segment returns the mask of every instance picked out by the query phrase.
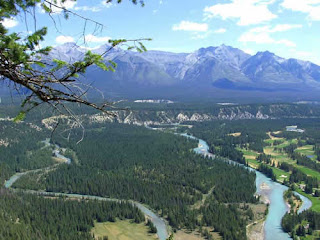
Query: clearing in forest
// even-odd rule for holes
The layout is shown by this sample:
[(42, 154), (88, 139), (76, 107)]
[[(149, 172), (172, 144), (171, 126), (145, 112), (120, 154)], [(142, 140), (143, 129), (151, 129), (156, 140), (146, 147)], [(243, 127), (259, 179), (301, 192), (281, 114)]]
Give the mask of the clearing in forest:
[(280, 131), (276, 131), (278, 132), (272, 132), (272, 133), (271, 135), (271, 132), (267, 132), (267, 134), (270, 138), (272, 140), (283, 140), (283, 138), (276, 137), (272, 135), (273, 134), (278, 134), (282, 132)]
[(125, 220), (126, 221), (107, 222), (99, 223), (95, 223), (95, 225), (91, 232), (93, 234), (94, 234), (95, 239), (102, 238), (107, 236), (109, 240), (149, 240), (158, 239), (157, 235), (155, 234), (150, 234), (149, 231), (149, 227), (144, 224), (146, 223), (135, 224), (137, 223), (132, 223), (131, 221)]
[[(206, 238), (201, 236), (200, 233), (196, 232), (187, 232), (180, 230), (174, 234), (174, 240), (205, 240)], [(219, 240), (223, 238), (218, 234), (220, 233), (210, 231), (210, 229), (207, 229), (210, 233), (214, 240)]]
[(231, 133), (227, 135), (229, 136), (237, 137), (241, 136), (241, 132), (234, 132), (236, 133)]
[(174, 240), (203, 240), (206, 238), (200, 237), (202, 236), (198, 233), (187, 233), (183, 231), (179, 230), (181, 231), (177, 231), (174, 235)]
[(301, 147), (299, 147), (294, 151), (299, 153), (301, 154), (309, 157), (310, 159), (315, 160), (316, 160), (316, 158), (314, 150), (313, 151), (314, 146), (312, 145), (305, 145)]

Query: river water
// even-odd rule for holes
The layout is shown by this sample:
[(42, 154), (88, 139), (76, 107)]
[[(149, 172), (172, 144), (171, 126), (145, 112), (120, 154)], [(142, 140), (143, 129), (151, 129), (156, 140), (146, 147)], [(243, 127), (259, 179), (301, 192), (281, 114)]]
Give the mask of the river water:
[[(266, 219), (264, 227), (265, 236), (264, 240), (284, 240), (291, 239), (289, 235), (282, 230), (281, 225), (281, 220), (284, 215), (289, 209), (283, 198), (283, 194), (289, 188), (285, 186), (275, 182), (258, 171), (249, 168), (256, 173), (256, 182), (257, 194), (264, 196), (269, 200), (269, 212)], [(136, 202), (130, 201), (136, 206), (146, 215), (150, 218), (157, 229), (157, 234), (160, 240), (165, 240), (168, 236), (167, 226), (164, 220), (145, 206)], [(26, 190), (26, 192), (43, 195), (48, 195), (65, 196), (77, 198), (83, 198), (107, 201), (121, 201), (116, 199), (105, 198), (97, 196), (74, 194), (44, 192), (38, 191)], [(197, 148), (193, 148), (195, 152), (202, 155), (214, 158), (215, 156), (209, 152), (209, 145), (203, 140), (187, 134), (179, 134), (185, 137), (200, 141)], [(43, 168), (13, 175), (10, 179), (5, 182), (5, 187), (9, 188), (22, 176), (29, 173), (43, 170)], [(301, 212), (313, 206), (310, 200), (300, 194), (294, 193), (300, 197), (303, 203), (298, 212)], [(64, 159), (66, 163), (71, 164), (71, 159), (67, 158), (60, 154), (60, 147), (56, 145), (53, 151), (56, 156)], [(240, 164), (229, 160), (225, 160), (231, 163)]]
[[(129, 201), (149, 218), (157, 229), (157, 233), (159, 240), (166, 240), (168, 236), (168, 232), (166, 222), (149, 208), (145, 206), (140, 203), (133, 201)], [(17, 191), (22, 191), (26, 193), (33, 194), (51, 196), (64, 196), (73, 198), (86, 199), (104, 201), (122, 201), (122, 200), (97, 196), (89, 195), (75, 194), (61, 193), (41, 191), (27, 190), (18, 189)], [(26, 174), (38, 172), (44, 170), (49, 170), (61, 164), (62, 163), (41, 169), (30, 170), (22, 173), (17, 173), (12, 176), (5, 182), (4, 187), (9, 189), (19, 178)], [(66, 157), (61, 154), (61, 148), (57, 145), (55, 145), (55, 149), (53, 150), (53, 154), (57, 157), (63, 159), (65, 164), (71, 164), (71, 159)], [(46, 139), (44, 142), (46, 146), (50, 146), (49, 139)]]
[[(264, 196), (268, 199), (269, 205), (269, 211), (265, 222), (264, 229), (265, 234), (264, 239), (267, 240), (284, 240), (291, 239), (289, 235), (282, 230), (281, 226), (281, 222), (282, 218), (289, 209), (283, 197), (284, 192), (288, 189), (288, 187), (273, 181), (260, 172), (250, 168), (250, 169), (256, 173), (256, 182), (257, 194)], [(215, 156), (209, 152), (209, 147), (207, 143), (203, 140), (190, 135), (185, 134), (181, 134), (182, 136), (197, 140), (199, 140), (198, 147), (194, 149), (196, 153), (214, 158)], [(311, 201), (307, 198), (298, 193), (294, 193), (299, 196), (303, 202), (303, 203), (298, 212), (299, 213), (310, 208), (312, 205)], [(226, 160), (229, 162), (234, 162), (230, 160)], [(240, 165), (242, 164), (236, 163)]]

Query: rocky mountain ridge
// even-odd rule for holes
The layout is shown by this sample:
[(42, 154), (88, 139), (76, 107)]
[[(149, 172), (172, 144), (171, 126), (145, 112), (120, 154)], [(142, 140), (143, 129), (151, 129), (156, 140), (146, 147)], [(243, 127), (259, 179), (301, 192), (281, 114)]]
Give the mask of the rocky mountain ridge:
[[(142, 126), (168, 124), (178, 124), (187, 123), (191, 124), (196, 122), (200, 122), (218, 120), (233, 120), (256, 119), (258, 120), (284, 118), (295, 118), (320, 117), (320, 107), (316, 106), (305, 106), (294, 104), (272, 104), (270, 105), (263, 105), (259, 106), (255, 105), (244, 105), (220, 107), (210, 111), (199, 111), (167, 110), (130, 110), (126, 111), (124, 110), (114, 111), (116, 117), (114, 118), (107, 114), (100, 113), (89, 115), (82, 115), (81, 117), (83, 121), (91, 124), (102, 124), (106, 122), (116, 122), (126, 124), (132, 124)], [(53, 128), (58, 119), (68, 121), (67, 116), (54, 116), (43, 120), (42, 119), (42, 124), (49, 129)]]
[[(205, 91), (211, 88), (257, 91), (295, 91), (320, 89), (320, 67), (313, 63), (296, 59), (285, 59), (267, 51), (258, 53), (252, 56), (239, 49), (224, 45), (215, 47), (202, 48), (192, 53), (174, 53), (158, 51), (150, 51), (143, 53), (139, 53), (131, 51), (127, 51), (120, 48), (113, 48), (105, 57), (106, 61), (110, 60), (114, 61), (118, 65), (115, 73), (107, 72), (101, 70), (96, 67), (89, 68), (85, 77), (89, 81), (95, 81), (95, 84), (105, 91), (113, 91), (117, 92), (126, 91), (138, 91), (137, 88), (142, 88), (146, 89), (164, 87), (173, 87), (182, 91), (186, 88), (198, 87), (199, 91)], [(57, 58), (69, 62), (81, 59), (86, 51), (86, 49), (80, 47), (73, 43), (67, 43), (57, 47), (51, 52), (50, 58)], [(107, 44), (91, 51), (101, 54), (111, 47)]]

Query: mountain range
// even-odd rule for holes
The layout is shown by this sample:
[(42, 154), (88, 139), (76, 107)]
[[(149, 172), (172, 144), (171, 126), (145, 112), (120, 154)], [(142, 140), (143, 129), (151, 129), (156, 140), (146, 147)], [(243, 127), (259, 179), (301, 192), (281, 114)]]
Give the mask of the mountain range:
[[(267, 51), (250, 55), (239, 49), (224, 45), (216, 47), (203, 48), (191, 53), (175, 53), (159, 51), (149, 51), (142, 53), (115, 48), (110, 51), (105, 57), (106, 61), (111, 60), (118, 64), (115, 72), (106, 72), (95, 66), (90, 67), (85, 74), (83, 81), (92, 84), (107, 95), (113, 97), (177, 97), (210, 97), (230, 95), (234, 96), (251, 95), (259, 96), (267, 93), (271, 96), (301, 96), (301, 97), (312, 94), (317, 95), (320, 90), (320, 66), (307, 61), (295, 59), (285, 59)], [(54, 48), (49, 57), (71, 62), (81, 59), (87, 49), (78, 46), (74, 43), (66, 43)], [(91, 50), (96, 53), (102, 53), (111, 47), (107, 44)]]

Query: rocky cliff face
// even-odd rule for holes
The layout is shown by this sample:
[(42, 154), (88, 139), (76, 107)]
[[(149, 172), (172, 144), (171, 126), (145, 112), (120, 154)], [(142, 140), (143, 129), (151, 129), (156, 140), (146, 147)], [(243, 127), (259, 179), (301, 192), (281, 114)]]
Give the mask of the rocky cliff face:
[[(185, 111), (181, 110), (177, 111), (173, 110), (152, 111), (148, 110), (128, 110), (114, 111), (117, 117), (112, 117), (108, 115), (101, 113), (90, 115), (85, 115), (81, 116), (84, 122), (91, 124), (110, 122), (116, 122), (126, 124), (132, 124), (141, 126), (146, 125), (176, 124), (183, 123), (200, 122), (218, 120), (231, 120), (254, 119), (260, 119), (295, 118), (320, 117), (320, 107), (309, 105), (285, 104), (274, 104), (270, 105), (250, 105), (228, 106), (219, 107), (210, 111)], [(58, 119), (68, 121), (65, 116), (56, 116), (42, 120), (42, 122), (46, 128), (52, 128)]]

